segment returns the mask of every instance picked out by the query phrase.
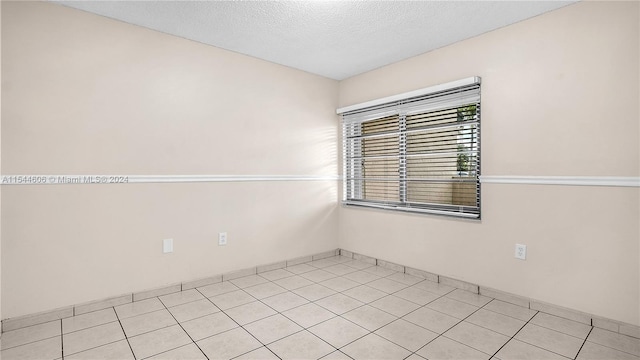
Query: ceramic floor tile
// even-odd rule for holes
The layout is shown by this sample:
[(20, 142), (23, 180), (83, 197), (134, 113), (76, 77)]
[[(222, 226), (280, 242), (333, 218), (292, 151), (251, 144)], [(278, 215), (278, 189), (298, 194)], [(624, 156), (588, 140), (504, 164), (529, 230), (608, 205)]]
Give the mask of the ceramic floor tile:
[(343, 294), (351, 297), (364, 303), (369, 303), (379, 299), (388, 295), (388, 294), (382, 291), (365, 285), (360, 286), (356, 287), (343, 292)]
[(478, 310), (478, 307), (452, 299), (446, 297), (442, 297), (426, 305), (429, 308), (460, 319), (464, 319), (465, 318), (473, 313)]
[(336, 277), (336, 275), (320, 269), (319, 269), (299, 275), (311, 281), (316, 282), (320, 282)]
[(168, 310), (164, 309), (155, 312), (143, 314), (138, 316), (121, 320), (122, 326), (128, 338), (134, 336), (177, 324), (177, 322)]
[(256, 339), (245, 330), (241, 328), (237, 328), (199, 341), (197, 343), (200, 348), (205, 354), (209, 360), (218, 359), (230, 359), (242, 355), (259, 348), (263, 346)]
[(427, 280), (425, 280), (413, 286), (414, 287), (434, 293), (438, 295), (445, 295), (457, 289), (451, 286), (438, 283)]
[(377, 266), (372, 266), (364, 269), (363, 270), (379, 276), (384, 277), (385, 277), (393, 274), (397, 272), (383, 267)]
[(2, 334), (1, 342), (2, 350), (5, 350), (14, 347), (61, 335), (61, 324), (60, 320), (54, 321), (27, 327), (6, 332)]
[(65, 357), (65, 359), (72, 360), (95, 360), (99, 359), (110, 360), (133, 360), (135, 359), (127, 340), (123, 340), (94, 348), (71, 355)]
[(337, 292), (321, 285), (317, 284), (312, 285), (306, 286), (292, 291), (295, 292), (294, 293), (310, 301), (315, 301), (328, 296), (332, 295)]
[(279, 360), (279, 358), (271, 351), (266, 347), (262, 347), (234, 358), (234, 360)]
[(273, 281), (281, 279), (292, 276), (296, 275), (295, 274), (291, 272), (284, 269), (275, 269), (277, 270), (273, 270), (265, 272), (259, 273), (259, 277), (260, 276), (268, 280)]
[(324, 281), (319, 284), (338, 292), (341, 292), (352, 288), (361, 285), (354, 281), (341, 277), (337, 277)]
[(442, 336), (440, 336), (418, 351), (417, 354), (430, 360), (488, 360), (491, 356), (472, 348)]
[(34, 342), (0, 351), (0, 358), (6, 360), (45, 360), (52, 359), (50, 360), (61, 358), (62, 354), (62, 348), (61, 335), (46, 339)]
[(193, 340), (196, 341), (221, 333), (238, 327), (237, 323), (225, 314), (221, 312), (213, 314), (182, 323), (181, 325)]
[(182, 291), (158, 297), (160, 300), (167, 308), (183, 304), (190, 302), (204, 299), (203, 295), (195, 289), (189, 289), (191, 290)]
[[(512, 338), (495, 356), (500, 359), (511, 360), (567, 360), (567, 358), (562, 356), (535, 346), (513, 339)], [(599, 360), (605, 359), (603, 358)]]
[(375, 288), (389, 294), (394, 293), (408, 287), (407, 285), (396, 281), (385, 278), (383, 278), (367, 283), (367, 286)]
[(397, 319), (398, 318), (383, 311), (368, 305), (366, 305), (341, 315), (345, 318), (370, 331), (374, 331)]
[(288, 290), (279, 286), (272, 282), (265, 283), (243, 289), (249, 294), (257, 299), (261, 299), (282, 293)]
[(350, 357), (339, 351), (335, 351), (321, 358), (321, 360), (352, 360)]
[(587, 341), (611, 348), (637, 356), (640, 356), (640, 339), (605, 330), (598, 328), (594, 328), (592, 332), (588, 335)]
[(528, 343), (570, 358), (575, 358), (584, 341), (580, 339), (549, 329), (545, 328), (529, 323), (521, 330), (516, 334), (515, 339)]
[(460, 320), (453, 317), (428, 308), (423, 307), (403, 317), (403, 319), (437, 333), (441, 334), (458, 323)]
[(99, 325), (105, 324), (110, 322), (117, 321), (118, 319), (113, 308), (108, 308), (106, 309), (62, 319), (62, 328), (64, 333), (67, 333), (84, 329)]
[(248, 275), (250, 276), (246, 276), (235, 279), (228, 281), (240, 288), (245, 288), (257, 285), (268, 282), (268, 280), (258, 275)]
[(211, 297), (209, 298), (216, 306), (222, 310), (226, 310), (235, 307), (256, 301), (256, 299), (244, 291), (238, 290)]
[(345, 263), (353, 261), (354, 260), (350, 257), (345, 256), (341, 255), (336, 256), (331, 258), (330, 259), (338, 263)]
[(244, 326), (245, 329), (255, 337), (263, 344), (268, 344), (293, 334), (304, 329), (280, 314), (275, 315), (271, 316)]
[(226, 281), (217, 283), (197, 288), (200, 293), (206, 297), (210, 298), (227, 293), (239, 290), (239, 288), (230, 282)]
[(308, 272), (317, 270), (318, 269), (314, 267), (307, 264), (297, 264), (299, 265), (290, 266), (286, 267), (286, 270), (295, 274), (300, 274)]
[(339, 315), (352, 310), (365, 304), (364, 303), (342, 294), (339, 293), (322, 299), (315, 302), (317, 304), (334, 313)]
[(306, 263), (314, 267), (319, 268), (324, 268), (338, 264), (337, 262), (331, 259), (327, 258), (324, 259), (311, 261), (312, 262)]
[(380, 279), (380, 276), (364, 271), (358, 271), (347, 274), (343, 277), (351, 280), (355, 281), (361, 284), (365, 284), (372, 281)]
[(120, 340), (125, 339), (125, 335), (118, 321), (86, 329), (63, 335), (64, 351), (65, 356), (76, 353)]
[(280, 294), (274, 296), (263, 299), (262, 302), (279, 312), (283, 312), (290, 309), (303, 305), (309, 302), (309, 301), (302, 297), (292, 292), (288, 292)]
[(409, 286), (414, 285), (425, 280), (422, 278), (403, 273), (395, 273), (385, 277), (388, 279), (400, 282), (404, 284)]
[(516, 334), (525, 324), (525, 322), (511, 317), (480, 308), (479, 310), (468, 317), (465, 321), (494, 331), (510, 337)]
[(345, 257), (333, 257), (135, 302), (4, 333), (0, 342), (2, 359), (61, 359), (63, 343), (65, 359), (130, 359), (135, 358), (172, 359), (278, 359), (277, 355), (284, 359), (372, 359), (394, 358), (407, 360), (442, 359), (561, 359), (640, 360), (640, 340), (427, 280)]
[(529, 321), (537, 312), (537, 311), (515, 305), (495, 299), (483, 307), (484, 309), (493, 311), (525, 321)]
[(530, 323), (543, 327), (558, 331), (563, 333), (583, 339), (585, 339), (593, 327), (588, 325), (559, 317), (541, 312), (538, 312), (530, 321)]
[(493, 355), (511, 338), (509, 337), (487, 329), (467, 322), (463, 321), (452, 328), (443, 334), (445, 336), (468, 346), (472, 347), (489, 355)]
[(335, 265), (324, 268), (324, 270), (338, 276), (343, 276), (357, 271), (357, 270), (351, 267), (342, 264), (339, 264)]
[(276, 311), (275, 311), (266, 305), (260, 302), (256, 301), (251, 303), (239, 306), (225, 311), (225, 313), (239, 324), (244, 325), (267, 317), (276, 314)]
[(361, 270), (367, 269), (376, 266), (362, 261), (357, 260), (353, 260), (351, 261), (341, 263), (343, 264), (356, 269)]
[(441, 296), (416, 287), (408, 287), (393, 294), (396, 296), (420, 305), (425, 305), (439, 298)]
[(334, 318), (323, 322), (308, 329), (311, 332), (336, 348), (342, 347), (368, 334), (369, 331), (341, 317), (336, 317)]
[(166, 307), (161, 303), (159, 299), (154, 297), (152, 298), (116, 306), (115, 310), (119, 319), (122, 320), (126, 318), (137, 316), (143, 314), (152, 312), (160, 310)]
[(467, 291), (460, 289), (456, 289), (445, 296), (477, 307), (481, 307), (485, 305), (490, 302), (493, 298), (477, 294)]
[(168, 310), (175, 318), (178, 322), (182, 322), (190, 320), (207, 315), (215, 313), (220, 311), (209, 299), (203, 298), (203, 299), (187, 303), (169, 308)]
[(640, 358), (627, 353), (604, 346), (600, 345), (587, 341), (583, 346), (578, 355), (576, 360), (639, 360)]
[(411, 351), (416, 351), (429, 342), (438, 337), (437, 333), (432, 332), (405, 320), (399, 319), (379, 329), (374, 333), (385, 338)]
[(401, 317), (419, 308), (421, 306), (407, 300), (397, 297), (393, 295), (389, 295), (373, 302), (370, 305), (398, 317)]
[(286, 360), (290, 359), (300, 360), (311, 359), (316, 360), (337, 350), (308, 331), (302, 331), (268, 345), (268, 348), (276, 354), (281, 359)]
[(426, 360), (426, 359), (414, 353), (414, 354), (411, 355), (404, 360)]
[(336, 316), (335, 314), (313, 303), (310, 303), (281, 313), (288, 318), (304, 328), (307, 328), (332, 318)]
[(155, 355), (146, 359), (153, 360), (207, 360), (207, 359), (200, 349), (193, 343), (192, 343)]
[(409, 356), (411, 352), (375, 334), (370, 334), (342, 348), (341, 351), (356, 360), (364, 359), (365, 360), (371, 359), (384, 360), (402, 360)]
[(296, 275), (294, 276), (285, 278), (274, 281), (274, 283), (288, 290), (293, 290), (313, 284), (313, 282), (301, 276)]

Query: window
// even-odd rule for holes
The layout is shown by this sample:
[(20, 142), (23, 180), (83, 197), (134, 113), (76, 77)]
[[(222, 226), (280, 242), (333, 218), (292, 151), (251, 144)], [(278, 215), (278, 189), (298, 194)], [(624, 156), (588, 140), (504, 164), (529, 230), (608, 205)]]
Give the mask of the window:
[(474, 218), (480, 218), (480, 77), (475, 77), (371, 102), (337, 109), (343, 120), (343, 204), (353, 205)]

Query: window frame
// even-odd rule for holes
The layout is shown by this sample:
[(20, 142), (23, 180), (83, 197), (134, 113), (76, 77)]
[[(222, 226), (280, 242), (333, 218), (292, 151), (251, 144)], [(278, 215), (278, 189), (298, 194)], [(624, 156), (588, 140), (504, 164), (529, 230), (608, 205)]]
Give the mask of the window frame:
[[(357, 206), (409, 212), (451, 216), (459, 218), (481, 219), (481, 189), (480, 185), (481, 163), (480, 138), (481, 98), (481, 77), (472, 77), (448, 83), (337, 109), (336, 113), (342, 116), (343, 166), (343, 187), (342, 204), (346, 206)], [(407, 117), (411, 115), (423, 115), (435, 113), (439, 110), (444, 111), (456, 111), (457, 120), (447, 123), (442, 127), (455, 129), (464, 126), (465, 135), (456, 137), (455, 143), (449, 145), (456, 146), (454, 162), (456, 167), (456, 172), (461, 176), (460, 163), (472, 159), (471, 178), (457, 181), (446, 177), (450, 173), (443, 171), (439, 181), (437, 177), (412, 178), (407, 175), (407, 145)], [(398, 131), (390, 132), (392, 136), (397, 134), (398, 161), (397, 174), (383, 178), (368, 178), (363, 175), (365, 166), (364, 145), (356, 143), (355, 138), (361, 140), (370, 135), (354, 134), (368, 124), (394, 116)], [(408, 186), (423, 183), (427, 192), (435, 190), (435, 196), (446, 196), (445, 192), (438, 192), (437, 184), (451, 187), (451, 204), (443, 202), (417, 202), (408, 198)], [(398, 198), (379, 200), (363, 197), (366, 187), (379, 180), (393, 182), (397, 177)], [(472, 134), (469, 147), (464, 147), (466, 159), (460, 157), (460, 145), (468, 134)], [(460, 109), (473, 106), (473, 110), (462, 110), (472, 112), (472, 118), (460, 120)], [(455, 191), (461, 191), (467, 198), (463, 200), (458, 199), (459, 204), (454, 204)], [(419, 171), (434, 171), (436, 165), (413, 168)], [(426, 150), (421, 154), (427, 157), (433, 155), (438, 156), (437, 151)], [(453, 190), (456, 183), (475, 184), (475, 191), (473, 185), (457, 185), (460, 190)], [(383, 166), (382, 175), (393, 173)], [(474, 200), (470, 196), (475, 193), (475, 205), (469, 205)], [(383, 197), (387, 195), (386, 190), (379, 190)], [(355, 165), (356, 158), (360, 158), (361, 164)], [(427, 126), (424, 132), (433, 130)], [(379, 137), (386, 136), (382, 132)], [(456, 125), (459, 120), (462, 125)]]

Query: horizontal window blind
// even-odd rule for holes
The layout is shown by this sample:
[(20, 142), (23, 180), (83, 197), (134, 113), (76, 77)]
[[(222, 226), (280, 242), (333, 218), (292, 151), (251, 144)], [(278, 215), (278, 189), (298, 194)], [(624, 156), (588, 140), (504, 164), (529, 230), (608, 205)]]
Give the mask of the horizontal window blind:
[(455, 87), (444, 89), (438, 86), (438, 91), (357, 109), (342, 113), (343, 127), (344, 184), (343, 204), (356, 205), (398, 210), (449, 215), (480, 219), (480, 78), (474, 80), (462, 85), (457, 81)]

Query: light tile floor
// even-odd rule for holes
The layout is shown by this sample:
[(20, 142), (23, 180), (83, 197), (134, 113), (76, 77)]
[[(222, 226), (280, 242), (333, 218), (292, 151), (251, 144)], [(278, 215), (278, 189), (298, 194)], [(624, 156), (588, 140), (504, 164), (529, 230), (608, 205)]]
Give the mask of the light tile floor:
[(640, 360), (640, 340), (525, 308), (343, 257), (334, 257), (181, 292), (149, 299), (4, 333), (1, 339), (2, 360), (23, 359), (347, 359), (537, 359), (635, 359)]

